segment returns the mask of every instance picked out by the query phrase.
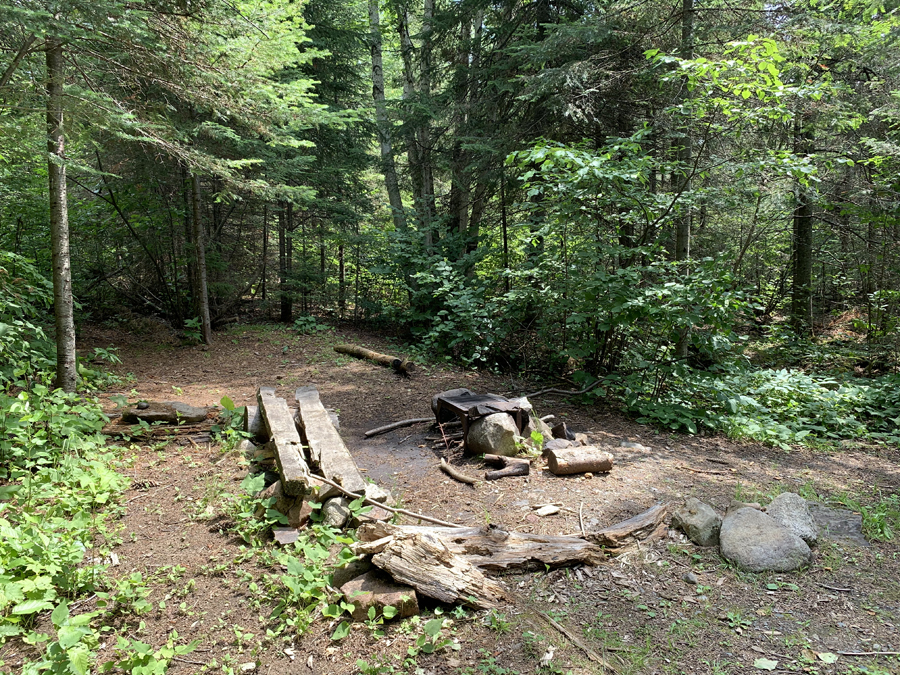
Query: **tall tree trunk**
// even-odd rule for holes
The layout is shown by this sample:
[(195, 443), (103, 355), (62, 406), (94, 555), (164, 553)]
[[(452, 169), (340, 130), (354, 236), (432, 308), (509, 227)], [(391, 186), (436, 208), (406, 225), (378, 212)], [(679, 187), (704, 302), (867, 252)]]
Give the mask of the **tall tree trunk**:
[(368, 0), (371, 52), (373, 97), (375, 108), (377, 133), (378, 137), (382, 172), (384, 176), (395, 229), (400, 232), (406, 229), (406, 224), (401, 196), (392, 149), (391, 124), (387, 111), (385, 99), (379, 5), (379, 0)]
[(267, 282), (268, 264), (267, 266), (268, 258), (268, 204), (266, 203), (263, 210), (263, 231), (262, 254), (262, 267), (261, 290), (261, 296), (263, 301), (266, 301)]
[(47, 127), (48, 173), (52, 262), (57, 359), (57, 369), (55, 385), (66, 392), (75, 392), (77, 377), (74, 320), (74, 306), (72, 290), (69, 242), (65, 157), (65, 141), (63, 123), (63, 101), (64, 67), (62, 42), (56, 38), (48, 38), (46, 53), (47, 87), (47, 108), (46, 121)]
[[(675, 259), (679, 261), (685, 261), (690, 259), (692, 215), (692, 209), (689, 205), (679, 217), (676, 224)], [(688, 119), (681, 140), (681, 148), (678, 154), (683, 173), (681, 185), (681, 195), (689, 195), (692, 188), (691, 177), (693, 155), (692, 150), (691, 123)], [(694, 6), (693, 0), (682, 0), (682, 30), (680, 56), (684, 59), (693, 59), (693, 28)], [(675, 347), (675, 356), (684, 360), (687, 356), (690, 339), (690, 327), (685, 327), (681, 331)], [(683, 104), (688, 104), (691, 95), (685, 78), (681, 83), (683, 94)]]
[[(812, 278), (813, 258), (812, 253), (813, 231), (812, 206), (809, 194), (806, 186), (799, 182), (796, 186), (796, 203), (793, 216), (792, 260), (791, 319), (792, 326), (797, 333), (809, 335), (812, 331)], [(794, 136), (795, 154), (799, 157), (805, 156), (810, 152), (813, 140), (811, 131), (803, 125), (802, 115), (798, 114), (795, 120)]]
[(280, 321), (284, 323), (292, 323), (292, 303), (288, 288), (288, 244), (286, 214), (286, 206), (282, 203), (282, 208), (279, 210), (278, 219), (279, 263)]
[(339, 284), (338, 291), (338, 299), (339, 317), (343, 320), (345, 311), (345, 295), (346, 291), (345, 286), (346, 280), (345, 276), (344, 245), (340, 244), (338, 248), (338, 256), (339, 276), (338, 280)]
[(197, 307), (199, 314), (201, 326), (201, 334), (203, 342), (208, 345), (212, 343), (212, 337), (207, 280), (207, 272), (204, 228), (202, 219), (201, 200), (201, 189), (199, 177), (196, 173), (192, 173), (193, 228), (193, 235), (195, 250), (197, 285)]

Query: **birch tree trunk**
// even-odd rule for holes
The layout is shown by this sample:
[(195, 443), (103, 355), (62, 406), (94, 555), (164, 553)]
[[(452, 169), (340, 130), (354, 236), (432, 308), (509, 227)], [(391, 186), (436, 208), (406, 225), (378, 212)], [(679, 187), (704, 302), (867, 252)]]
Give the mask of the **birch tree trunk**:
[(63, 101), (64, 67), (62, 42), (56, 38), (48, 38), (46, 53), (47, 87), (47, 125), (48, 173), (55, 325), (56, 331), (57, 369), (55, 385), (67, 392), (75, 392), (77, 376), (74, 319), (74, 307), (72, 291), (66, 180), (66, 171), (64, 163), (65, 141), (63, 126)]

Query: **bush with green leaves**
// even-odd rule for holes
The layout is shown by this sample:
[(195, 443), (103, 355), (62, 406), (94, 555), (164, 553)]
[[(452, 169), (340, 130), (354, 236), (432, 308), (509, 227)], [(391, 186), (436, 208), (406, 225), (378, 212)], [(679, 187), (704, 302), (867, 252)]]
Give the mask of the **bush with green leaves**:
[(19, 380), (47, 379), (54, 366), (55, 347), (45, 331), (47, 311), (52, 303), (52, 286), (28, 260), (10, 252), (0, 250), (0, 387)]

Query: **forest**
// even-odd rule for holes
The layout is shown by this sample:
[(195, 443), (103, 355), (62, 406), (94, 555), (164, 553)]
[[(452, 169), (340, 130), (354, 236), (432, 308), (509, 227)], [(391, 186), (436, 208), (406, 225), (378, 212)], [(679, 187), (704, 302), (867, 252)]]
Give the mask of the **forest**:
[[(87, 338), (95, 328), (151, 337), (161, 327), (177, 336), (180, 349), (222, 350), (241, 326), (266, 326), (287, 336), (322, 337), (335, 330), (362, 331), (431, 366), (551, 388), (582, 408), (608, 410), (674, 438), (725, 438), (780, 451), (896, 450), (900, 442), (900, 13), (895, 2), (804, 0), (736, 3), (729, 0), (92, 0), (17, 0), (0, 4), (0, 531), (0, 669), (11, 664), (7, 640), (25, 640), (22, 672), (86, 673), (100, 667), (90, 621), (68, 613), (71, 602), (97, 590), (94, 568), (77, 566), (98, 539), (111, 541), (126, 482), (101, 432), (107, 419), (96, 395), (126, 389), (119, 349)], [(136, 638), (118, 635), (121, 672), (160, 673), (186, 646), (143, 650)], [(882, 541), (900, 524), (898, 495), (877, 494)], [(224, 396), (225, 421), (216, 438), (229, 450), (241, 439), (233, 402)], [(58, 554), (27, 553), (43, 522)]]

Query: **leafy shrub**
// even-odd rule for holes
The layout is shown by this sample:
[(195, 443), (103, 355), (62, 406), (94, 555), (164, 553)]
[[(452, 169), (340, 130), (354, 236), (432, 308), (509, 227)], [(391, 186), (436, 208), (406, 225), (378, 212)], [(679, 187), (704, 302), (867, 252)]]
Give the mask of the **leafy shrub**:
[(42, 320), (52, 303), (52, 285), (25, 259), (10, 252), (0, 251), (0, 386), (7, 385), (22, 378), (31, 379), (47, 379), (54, 366), (55, 345), (47, 336)]

